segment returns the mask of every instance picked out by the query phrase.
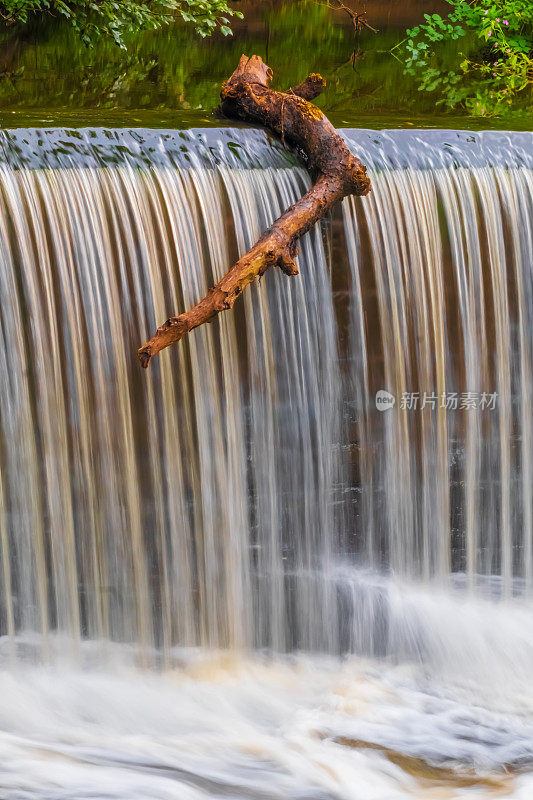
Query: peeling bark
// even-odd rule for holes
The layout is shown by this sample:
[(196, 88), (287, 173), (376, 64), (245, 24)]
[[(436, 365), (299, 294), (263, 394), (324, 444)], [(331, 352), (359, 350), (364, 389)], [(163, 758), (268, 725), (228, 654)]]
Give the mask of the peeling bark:
[(296, 87), (285, 92), (270, 90), (272, 71), (258, 56), (247, 57), (243, 55), (235, 71), (221, 89), (221, 110), (226, 117), (260, 124), (303, 153), (314, 183), (310, 190), (279, 217), (258, 241), (198, 303), (183, 313), (170, 318), (158, 328), (154, 336), (137, 351), (141, 365), (146, 369), (152, 357), (202, 324), (210, 321), (221, 312), (231, 308), (240, 294), (255, 278), (264, 274), (267, 269), (276, 266), (289, 276), (298, 275), (298, 268), (295, 260), (298, 240), (338, 201), (348, 195), (366, 195), (370, 190), (370, 182), (364, 166), (349, 150), (324, 114), (309, 102), (321, 92), (325, 84), (320, 75), (312, 74)]

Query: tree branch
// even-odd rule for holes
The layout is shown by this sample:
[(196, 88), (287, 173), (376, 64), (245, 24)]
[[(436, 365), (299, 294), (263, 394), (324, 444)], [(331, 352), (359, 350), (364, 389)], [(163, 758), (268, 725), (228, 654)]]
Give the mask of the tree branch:
[(221, 88), (222, 111), (226, 117), (260, 124), (305, 153), (309, 170), (315, 182), (309, 191), (274, 222), (258, 241), (196, 305), (179, 315), (170, 318), (158, 328), (154, 336), (139, 349), (138, 354), (141, 365), (146, 368), (157, 353), (182, 338), (196, 327), (210, 321), (219, 313), (231, 308), (246, 286), (272, 266), (277, 266), (289, 276), (299, 274), (294, 259), (297, 253), (297, 241), (338, 201), (349, 194), (364, 195), (371, 190), (365, 167), (351, 154), (343, 140), (322, 112), (308, 101), (320, 93), (325, 83), (319, 75), (311, 75), (302, 83), (287, 93), (269, 89), (273, 71), (257, 56), (247, 57), (243, 55), (234, 73)]

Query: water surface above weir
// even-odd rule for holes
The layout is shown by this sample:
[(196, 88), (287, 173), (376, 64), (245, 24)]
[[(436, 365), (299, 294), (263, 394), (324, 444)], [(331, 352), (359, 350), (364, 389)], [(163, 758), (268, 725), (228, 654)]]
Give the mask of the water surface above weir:
[[(530, 99), (524, 92), (503, 118), (470, 117), (461, 111), (445, 112), (438, 93), (420, 91), (417, 79), (404, 73), (405, 54), (401, 48), (407, 26), (422, 21), (424, 12), (447, 10), (447, 5), (437, 0), (370, 4), (367, 17), (378, 33), (363, 29), (356, 38), (348, 15), (332, 11), (327, 3), (305, 1), (242, 4), (246, 19), (235, 23), (234, 36), (226, 38), (217, 34), (202, 41), (189, 27), (176, 23), (161, 30), (133, 35), (127, 39), (125, 51), (103, 38), (86, 48), (68, 25), (37, 23), (21, 33), (8, 27), (0, 38), (0, 124), (5, 127), (83, 126), (183, 128), (224, 125), (212, 115), (219, 102), (220, 87), (235, 68), (242, 53), (260, 55), (274, 70), (274, 87), (284, 89), (297, 84), (311, 72), (320, 72), (327, 81), (325, 92), (316, 101), (337, 127), (385, 128), (389, 127), (506, 128), (527, 130), (533, 127)], [(457, 43), (450, 40), (441, 50), (443, 72), (457, 68)]]
[[(184, 169), (196, 167), (227, 167), (235, 169), (302, 167), (295, 154), (267, 131), (240, 127), (174, 129), (108, 128), (46, 128), (0, 130), (0, 151), (3, 162), (15, 169), (121, 166), (125, 165), (152, 168), (171, 166)], [(533, 132), (505, 131), (380, 129), (346, 129), (339, 130), (351, 148), (370, 169), (395, 169), (405, 168), (428, 169), (455, 167), (472, 168), (486, 166), (533, 167)]]

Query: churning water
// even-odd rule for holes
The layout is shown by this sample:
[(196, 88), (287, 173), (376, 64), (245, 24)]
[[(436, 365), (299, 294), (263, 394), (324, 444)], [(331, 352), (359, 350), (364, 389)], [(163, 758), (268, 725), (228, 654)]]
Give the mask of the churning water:
[(370, 168), (374, 191), (367, 199), (350, 199), (301, 243), (299, 278), (270, 273), (229, 312), (157, 358), (146, 373), (139, 369), (135, 350), (166, 316), (190, 306), (309, 184), (306, 172), (262, 132), (221, 131), (4, 131), (0, 140), (0, 643), (0, 797), (10, 800), (240, 798), (244, 800), (381, 800), (404, 797), (533, 796), (533, 134), (346, 131), (350, 146)]

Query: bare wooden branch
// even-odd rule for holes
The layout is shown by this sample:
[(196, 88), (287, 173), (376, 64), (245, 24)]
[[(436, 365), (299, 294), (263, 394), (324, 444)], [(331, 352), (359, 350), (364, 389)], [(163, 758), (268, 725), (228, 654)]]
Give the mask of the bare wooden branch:
[(312, 73), (301, 83), (291, 89), (292, 93), (306, 100), (310, 101), (319, 95), (323, 90), (325, 86), (325, 80), (318, 74)]
[(234, 73), (221, 88), (222, 111), (226, 117), (260, 124), (305, 154), (314, 184), (306, 194), (279, 217), (258, 241), (196, 305), (179, 315), (170, 318), (158, 328), (154, 336), (139, 349), (138, 354), (141, 365), (146, 368), (152, 357), (199, 326), (212, 320), (217, 314), (232, 307), (243, 290), (256, 278), (275, 265), (291, 277), (299, 273), (295, 259), (298, 240), (338, 201), (349, 194), (364, 195), (370, 191), (370, 182), (364, 166), (348, 149), (343, 140), (323, 113), (308, 101), (320, 93), (325, 83), (319, 75), (311, 75), (301, 84), (288, 92), (274, 91), (269, 88), (273, 71), (257, 56), (247, 57), (243, 55)]
[(348, 7), (340, 0), (332, 0), (335, 5), (328, 1), (324, 2), (320, 2), (320, 0), (316, 0), (317, 4), (322, 5), (333, 10), (341, 10), (347, 14), (350, 18), (355, 32), (358, 33), (362, 28), (366, 28), (374, 33), (378, 33), (378, 30), (369, 24), (366, 19), (366, 10), (361, 12), (356, 12)]

